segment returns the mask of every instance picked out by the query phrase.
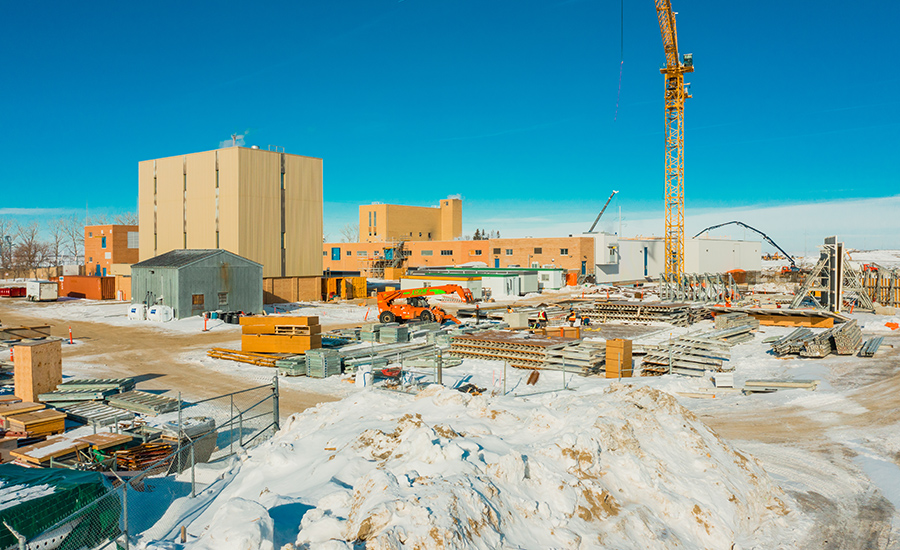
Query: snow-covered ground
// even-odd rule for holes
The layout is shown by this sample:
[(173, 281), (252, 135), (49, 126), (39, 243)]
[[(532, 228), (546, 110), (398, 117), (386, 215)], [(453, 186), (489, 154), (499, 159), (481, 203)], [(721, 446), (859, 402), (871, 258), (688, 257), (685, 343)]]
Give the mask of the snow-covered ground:
[(473, 396), (435, 385), (415, 396), (365, 389), (347, 400), (318, 406), (290, 419), (279, 434), (235, 461), (203, 474), (213, 482), (196, 500), (182, 499), (144, 536), (143, 547), (168, 547), (154, 542), (173, 538), (179, 525), (186, 524), (191, 549), (353, 548), (359, 542), (372, 549), (402, 548), (794, 548), (810, 527), (789, 498), (754, 460), (727, 444), (669, 395), (649, 388), (614, 385), (606, 389), (543, 394), (527, 398)]

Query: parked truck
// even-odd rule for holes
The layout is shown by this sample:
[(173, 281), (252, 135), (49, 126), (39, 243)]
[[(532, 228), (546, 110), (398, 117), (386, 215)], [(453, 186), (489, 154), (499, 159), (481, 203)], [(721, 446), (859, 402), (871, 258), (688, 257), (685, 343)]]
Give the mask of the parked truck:
[(30, 301), (56, 301), (58, 298), (58, 283), (53, 281), (36, 280), (38, 281), (27, 281), (26, 286), (26, 299)]

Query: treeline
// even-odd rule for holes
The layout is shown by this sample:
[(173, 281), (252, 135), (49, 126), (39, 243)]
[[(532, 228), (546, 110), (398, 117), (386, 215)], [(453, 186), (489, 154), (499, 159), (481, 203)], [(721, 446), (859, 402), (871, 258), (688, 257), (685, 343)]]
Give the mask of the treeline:
[[(41, 268), (83, 263), (85, 230), (85, 226), (113, 224), (137, 225), (137, 213), (126, 213), (113, 216), (102, 215), (87, 217), (74, 215), (43, 221), (19, 222), (12, 219), (0, 217), (0, 266), (4, 271), (3, 276), (13, 275)], [(8, 273), (11, 269), (16, 274)]]

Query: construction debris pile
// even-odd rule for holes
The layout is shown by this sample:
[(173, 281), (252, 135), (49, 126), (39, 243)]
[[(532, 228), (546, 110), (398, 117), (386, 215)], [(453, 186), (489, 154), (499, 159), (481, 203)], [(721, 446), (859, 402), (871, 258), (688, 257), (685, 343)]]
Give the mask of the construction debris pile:
[(798, 354), (804, 357), (822, 358), (827, 356), (833, 352), (838, 355), (851, 355), (861, 348), (862, 342), (862, 333), (855, 319), (837, 325), (830, 329), (817, 333), (808, 328), (799, 328), (787, 335), (772, 343), (772, 350), (776, 355)]

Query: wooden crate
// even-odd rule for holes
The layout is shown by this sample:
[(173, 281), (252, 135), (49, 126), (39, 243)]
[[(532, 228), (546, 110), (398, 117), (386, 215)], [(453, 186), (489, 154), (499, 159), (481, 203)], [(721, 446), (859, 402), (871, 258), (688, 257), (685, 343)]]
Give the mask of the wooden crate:
[(22, 447), (10, 452), (11, 457), (15, 457), (18, 460), (38, 465), (46, 464), (52, 459), (56, 459), (71, 454), (88, 447), (88, 443), (81, 441), (68, 439), (64, 437), (59, 437), (55, 438), (50, 438), (45, 441)]
[(18, 344), (13, 347), (14, 359), (14, 373), (15, 395), (23, 400), (32, 402), (36, 401), (39, 394), (54, 391), (57, 385), (62, 382), (62, 371), (61, 340), (51, 340), (37, 341)]
[(633, 373), (632, 362), (632, 341), (625, 339), (612, 339), (606, 341), (606, 377), (609, 378), (631, 377)]
[(242, 344), (241, 348), (243, 352), (266, 353), (292, 353), (296, 354), (303, 353), (310, 349), (316, 349), (321, 348), (321, 335), (300, 336), (265, 334), (243, 334), (241, 340)]

